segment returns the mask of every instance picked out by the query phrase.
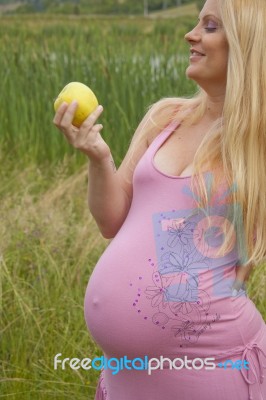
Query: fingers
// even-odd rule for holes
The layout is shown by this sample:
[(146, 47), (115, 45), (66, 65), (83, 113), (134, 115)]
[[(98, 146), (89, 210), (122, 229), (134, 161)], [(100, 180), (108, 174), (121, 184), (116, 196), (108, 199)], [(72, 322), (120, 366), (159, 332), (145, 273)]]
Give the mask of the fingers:
[(99, 148), (106, 150), (106, 145), (101, 137), (100, 132), (103, 128), (102, 124), (95, 123), (103, 111), (103, 107), (101, 105), (96, 108), (84, 121), (79, 128), (78, 128), (72, 124), (73, 119), (78, 105), (77, 101), (74, 101), (69, 105), (65, 102), (61, 104), (57, 111), (53, 120), (53, 122), (58, 129), (62, 132), (70, 144), (75, 148), (85, 153), (86, 155), (91, 156), (95, 155), (96, 149), (99, 153)]
[(101, 114), (103, 110), (103, 108), (100, 104), (84, 121), (81, 126), (82, 128), (89, 129), (94, 125), (96, 121), (99, 117)]
[(73, 101), (69, 106), (68, 103), (64, 102), (61, 104), (56, 113), (53, 121), (56, 126), (60, 129), (62, 130), (66, 130), (72, 125), (72, 121), (74, 117), (75, 112), (78, 106), (78, 102), (77, 101)]
[[(75, 140), (73, 144), (74, 146), (78, 148), (83, 147), (83, 146), (86, 142), (88, 145), (95, 141), (99, 132), (103, 129), (103, 125), (101, 124), (96, 124), (92, 126), (92, 127), (85, 130), (86, 126), (81, 126), (79, 131), (75, 136)], [(84, 130), (84, 134), (82, 130), (82, 128)]]
[(64, 102), (60, 105), (60, 106), (56, 112), (55, 117), (54, 115), (53, 123), (58, 127), (60, 123), (64, 113), (66, 110), (68, 106), (68, 103)]
[[(74, 100), (69, 106), (68, 103), (64, 102), (61, 104), (57, 111), (53, 120), (53, 123), (60, 129), (65, 131), (72, 125), (72, 121), (74, 117), (74, 115), (78, 106), (78, 102)], [(81, 126), (86, 128), (87, 129), (91, 128), (95, 123), (101, 114), (104, 108), (100, 105), (94, 110), (82, 124)]]

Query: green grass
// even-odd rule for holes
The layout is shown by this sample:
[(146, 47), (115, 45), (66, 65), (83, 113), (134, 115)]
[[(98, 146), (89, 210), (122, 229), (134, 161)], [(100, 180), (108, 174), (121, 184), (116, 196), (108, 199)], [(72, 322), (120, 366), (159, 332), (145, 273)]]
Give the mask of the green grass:
[(188, 16), (188, 15), (194, 18), (198, 17), (199, 11), (199, 10), (196, 4), (197, 3), (191, 3), (182, 6), (169, 8), (165, 10), (155, 11), (156, 12), (151, 12), (149, 16), (153, 18), (174, 18)]
[[(10, 0), (6, 4), (0, 5), (0, 12), (6, 15), (11, 13), (22, 14), (33, 13), (37, 11), (44, 13), (70, 15), (68, 14), (83, 15), (88, 14), (93, 15), (97, 14), (98, 15), (143, 15), (144, 11), (144, 6), (142, 1), (122, 0), (124, 1), (117, 2), (117, 0), (109, 0), (104, 2), (97, 0), (93, 1), (83, 0), (76, 2), (72, 0), (65, 1), (47, 0), (40, 1), (39, 8), (34, 5), (32, 0), (16, 2), (10, 4)], [(190, 4), (184, 4), (178, 7), (175, 7), (176, 3), (175, 0), (170, 0), (167, 5), (167, 10), (172, 10), (172, 12), (176, 14), (176, 8), (178, 8), (177, 14), (180, 15), (190, 15), (197, 9), (196, 2), (192, 0), (185, 1)], [(150, 15), (155, 9), (157, 14), (162, 10), (162, 1), (158, 0), (149, 0), (148, 8)], [(163, 15), (165, 10), (163, 10)]]
[[(0, 72), (1, 95), (0, 102), (1, 133), (0, 140), (0, 204), (1, 324), (0, 361), (0, 398), (21, 400), (76, 399), (93, 399), (98, 375), (97, 371), (53, 370), (53, 357), (60, 352), (66, 357), (94, 357), (101, 353), (87, 331), (83, 314), (83, 303), (86, 286), (93, 268), (108, 242), (101, 237), (87, 206), (87, 158), (73, 149), (53, 126), (53, 101), (64, 85), (73, 80), (86, 83), (93, 89), (105, 110), (101, 119), (104, 126), (103, 136), (111, 146), (117, 165), (121, 162), (133, 132), (150, 103), (166, 96), (185, 96), (194, 93), (195, 86), (184, 78), (188, 52), (182, 38), (194, 22), (189, 18), (165, 20), (89, 18), (24, 16), (2, 18), (0, 28), (1, 67)], [(265, 277), (260, 266), (252, 275), (250, 282), (250, 295), (265, 319)]]
[[(12, 156), (20, 160), (31, 161), (38, 163), (60, 161), (66, 154), (73, 155), (74, 151), (62, 138), (51, 124), (53, 116), (53, 101), (65, 84), (71, 81), (81, 81), (90, 86), (96, 94), (99, 101), (105, 108), (102, 118), (104, 127), (103, 134), (112, 147), (115, 158), (119, 163), (134, 129), (150, 103), (163, 96), (188, 95), (194, 91), (195, 86), (184, 77), (188, 53), (183, 36), (192, 22), (189, 18), (173, 21), (147, 21), (143, 19), (121, 20), (78, 18), (44, 19), (37, 16), (32, 20), (26, 18), (2, 18), (0, 30), (1, 60), (1, 93), (5, 94), (0, 97), (0, 115), (2, 127), (1, 146), (5, 154), (12, 152)], [(77, 155), (78, 163), (84, 162), (84, 157)]]
[(62, 163), (53, 173), (43, 172), (36, 166), (28, 167), (21, 171), (17, 170), (12, 180), (17, 186), (6, 192), (1, 201), (1, 240), (3, 256), (1, 262), (2, 288), (3, 292), (2, 301), (1, 364), (0, 398), (17, 399), (84, 399), (93, 398), (98, 374), (94, 371), (53, 370), (53, 359), (56, 354), (61, 352), (64, 357), (93, 357), (100, 353), (88, 334), (83, 315), (83, 299), (88, 279), (99, 255), (108, 242), (101, 238), (93, 220), (86, 207), (86, 169), (80, 170), (70, 176)]

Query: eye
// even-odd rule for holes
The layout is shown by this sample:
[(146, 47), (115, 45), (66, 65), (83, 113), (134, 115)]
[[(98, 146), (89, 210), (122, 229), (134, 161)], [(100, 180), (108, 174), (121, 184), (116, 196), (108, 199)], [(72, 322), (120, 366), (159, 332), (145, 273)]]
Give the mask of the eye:
[(217, 24), (213, 21), (208, 21), (207, 26), (205, 28), (206, 31), (209, 32), (215, 32), (217, 29)]

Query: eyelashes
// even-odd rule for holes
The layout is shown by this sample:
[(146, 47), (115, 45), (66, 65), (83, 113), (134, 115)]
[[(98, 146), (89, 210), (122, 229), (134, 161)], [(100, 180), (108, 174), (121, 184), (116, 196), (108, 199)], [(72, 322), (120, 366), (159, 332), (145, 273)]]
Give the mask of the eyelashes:
[(215, 27), (207, 27), (204, 29), (208, 32), (214, 32), (218, 29)]
[(205, 28), (206, 31), (209, 32), (215, 32), (217, 29), (217, 24), (216, 26), (215, 22), (211, 21), (210, 20)]

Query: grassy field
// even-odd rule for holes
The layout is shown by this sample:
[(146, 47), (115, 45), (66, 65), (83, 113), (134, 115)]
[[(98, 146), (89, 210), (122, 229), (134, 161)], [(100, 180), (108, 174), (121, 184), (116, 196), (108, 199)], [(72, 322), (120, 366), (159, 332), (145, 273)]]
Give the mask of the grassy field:
[[(133, 133), (149, 104), (163, 97), (191, 95), (195, 90), (194, 84), (186, 79), (184, 73), (188, 60), (188, 49), (183, 40), (184, 33), (193, 26), (194, 20), (190, 18), (159, 20), (136, 18), (118, 19), (79, 17), (11, 17), (2, 17), (0, 27), (0, 55), (1, 59), (0, 80), (1, 89), (0, 104), (1, 133), (0, 140), (1, 177), (0, 194), (1, 335), (0, 350), (0, 398), (25, 400), (72, 399), (93, 399), (98, 371), (53, 370), (53, 358), (59, 352), (65, 357), (93, 357), (102, 354), (87, 332), (83, 314), (83, 303), (86, 286), (93, 267), (109, 242), (101, 237), (87, 206), (87, 158), (71, 148), (52, 124), (54, 99), (65, 84), (71, 81), (80, 81), (89, 85), (94, 91), (105, 110), (101, 119), (104, 126), (102, 134), (111, 147), (117, 166), (121, 162)], [(266, 319), (266, 311), (263, 305), (265, 297), (265, 277), (260, 266), (251, 277), (249, 294)]]

